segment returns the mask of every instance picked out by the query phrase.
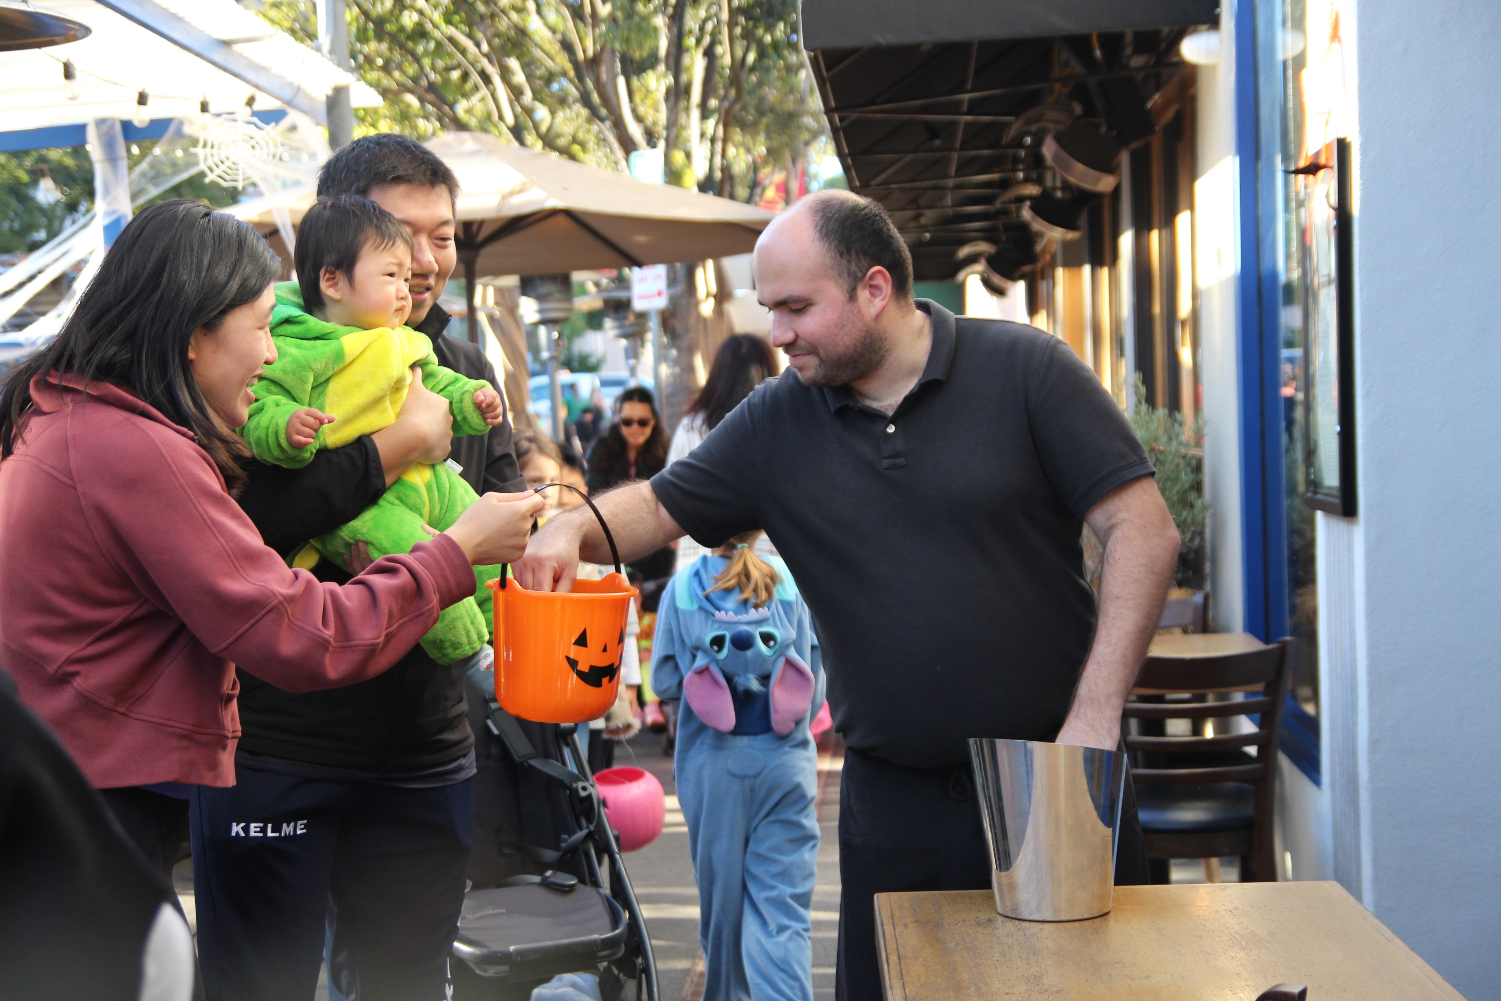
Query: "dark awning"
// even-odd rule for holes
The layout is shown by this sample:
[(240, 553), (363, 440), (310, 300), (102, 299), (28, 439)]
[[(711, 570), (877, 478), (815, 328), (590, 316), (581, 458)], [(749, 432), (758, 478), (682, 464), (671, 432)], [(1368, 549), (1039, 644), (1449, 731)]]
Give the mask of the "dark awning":
[(856, 48), (979, 40), (1010, 39), (1193, 26), (1218, 22), (1218, 0), (802, 0), (802, 37), (805, 49)]
[[(1107, 174), (1110, 151), (1152, 134), (1149, 101), (1184, 67), (1176, 48), (1190, 25), (1218, 22), (1214, 0), (1006, 0), (960, 3), (949, 0), (803, 0), (803, 38), (831, 131), (851, 189), (882, 202), (907, 238), (919, 280), (948, 280), (965, 264), (954, 253), (977, 240), (997, 245), (992, 267), (1008, 279), (1031, 261), (1039, 214), (1062, 219), (1100, 195), (1062, 183), (1041, 155), (1049, 136), (1072, 123), (1098, 179), (1099, 149), (1103, 145)], [(1028, 213), (1037, 184), (1050, 189)]]

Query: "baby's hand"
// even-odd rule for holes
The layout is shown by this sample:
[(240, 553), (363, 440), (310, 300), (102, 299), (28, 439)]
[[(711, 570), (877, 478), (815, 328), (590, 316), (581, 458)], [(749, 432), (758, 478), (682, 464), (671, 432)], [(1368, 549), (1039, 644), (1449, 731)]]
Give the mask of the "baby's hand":
[(481, 413), (486, 424), (492, 426), (499, 426), (505, 420), (505, 408), (503, 400), (500, 395), (495, 389), (487, 387), (474, 393), (474, 402)]
[(336, 420), (333, 416), (327, 415), (313, 408), (303, 408), (294, 412), (289, 419), (286, 431), (287, 440), (290, 446), (297, 449), (305, 448), (313, 444), (320, 428)]

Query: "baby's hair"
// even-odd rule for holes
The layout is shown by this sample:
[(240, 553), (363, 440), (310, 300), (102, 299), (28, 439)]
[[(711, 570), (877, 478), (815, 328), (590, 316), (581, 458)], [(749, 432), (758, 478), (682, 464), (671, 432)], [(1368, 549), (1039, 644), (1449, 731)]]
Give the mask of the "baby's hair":
[(512, 442), (518, 466), (522, 466), (536, 454), (553, 460), (561, 467), (563, 463), (563, 457), (557, 445), (548, 437), (534, 430), (518, 430), (513, 433)]
[(740, 590), (740, 600), (749, 600), (755, 608), (762, 608), (774, 598), (776, 586), (780, 579), (777, 570), (755, 553), (753, 546), (756, 540), (762, 533), (758, 530), (734, 537), (730, 541), (736, 548), (726, 567), (715, 579), (718, 583), (707, 593), (724, 590)]
[(399, 245), (411, 250), (414, 245), (409, 232), (398, 220), (374, 201), (360, 195), (340, 195), (319, 199), (306, 213), (299, 227), (295, 244), (294, 262), (305, 310), (311, 313), (325, 306), (320, 285), (323, 268), (331, 267), (346, 276), (351, 275), (360, 255), (367, 250), (382, 250)]

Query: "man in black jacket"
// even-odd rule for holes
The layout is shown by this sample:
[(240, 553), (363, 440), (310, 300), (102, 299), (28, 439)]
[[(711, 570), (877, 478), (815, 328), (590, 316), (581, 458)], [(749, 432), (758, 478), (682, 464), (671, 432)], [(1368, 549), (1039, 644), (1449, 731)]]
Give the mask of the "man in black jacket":
[[(193, 799), (193, 843), (200, 954), (209, 1001), (296, 1001), (313, 998), (328, 928), (330, 981), (341, 994), (360, 999), (443, 998), (448, 956), (461, 907), (472, 834), (473, 736), (467, 721), (463, 677), (454, 666), (439, 666), (417, 646), (386, 673), (365, 682), (319, 693), (288, 694), (256, 677), (254, 663), (240, 666), (242, 734), (236, 758), (237, 784), (233, 789), (200, 789)], [(413, 462), (453, 461), (476, 492), (517, 492), (526, 488), (513, 453), (509, 420), (485, 434), (451, 439), (447, 403), (414, 381), (397, 423), (345, 447), (321, 452), (300, 471), (254, 464), (240, 501), (271, 546), (288, 555), (310, 538), (353, 519)], [(410, 138), (387, 134), (362, 138), (339, 151), (322, 169), (318, 195), (363, 194), (382, 205), (407, 227), (414, 239), (411, 327), (430, 336), (440, 365), (501, 385), (480, 348), (446, 333), (451, 317), (436, 303), (458, 259), (454, 243), (456, 178), (441, 160)], [(324, 580), (347, 581), (348, 575), (325, 560), (312, 571)]]

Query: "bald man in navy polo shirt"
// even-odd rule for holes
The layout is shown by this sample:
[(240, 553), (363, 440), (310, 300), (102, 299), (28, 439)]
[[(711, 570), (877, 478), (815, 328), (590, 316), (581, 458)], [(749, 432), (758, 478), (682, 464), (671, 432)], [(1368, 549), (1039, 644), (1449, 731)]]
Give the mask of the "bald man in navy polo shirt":
[[(840, 797), (841, 908), (837, 994), (844, 1001), (880, 999), (872, 897), (880, 892), (987, 888), (990, 867), (967, 754), (969, 736), (1018, 738), (1114, 749), (1119, 745), (1121, 709), (1158, 623), (1180, 542), (1139, 441), (1094, 374), (1057, 338), (1022, 324), (957, 317), (936, 303), (912, 298), (912, 264), (900, 235), (877, 202), (833, 190), (804, 199), (773, 222), (758, 241), (753, 263), (759, 299), (773, 312), (772, 342), (787, 353), (792, 371), (763, 384), (688, 456), (651, 480), (610, 493), (599, 502), (626, 559), (688, 534), (711, 547), (749, 529), (763, 528), (779, 549), (812, 610), (822, 646), (831, 710), (847, 745)], [(608, 547), (591, 515), (576, 512), (553, 519), (535, 538), (516, 572), (528, 589), (567, 589), (579, 559), (605, 561)], [(1118, 850), (1117, 882), (1145, 882), (1146, 870), (1133, 796), (1128, 792)], [(1086, 522), (1105, 546), (1098, 598), (1083, 576), (1080, 536)]]

